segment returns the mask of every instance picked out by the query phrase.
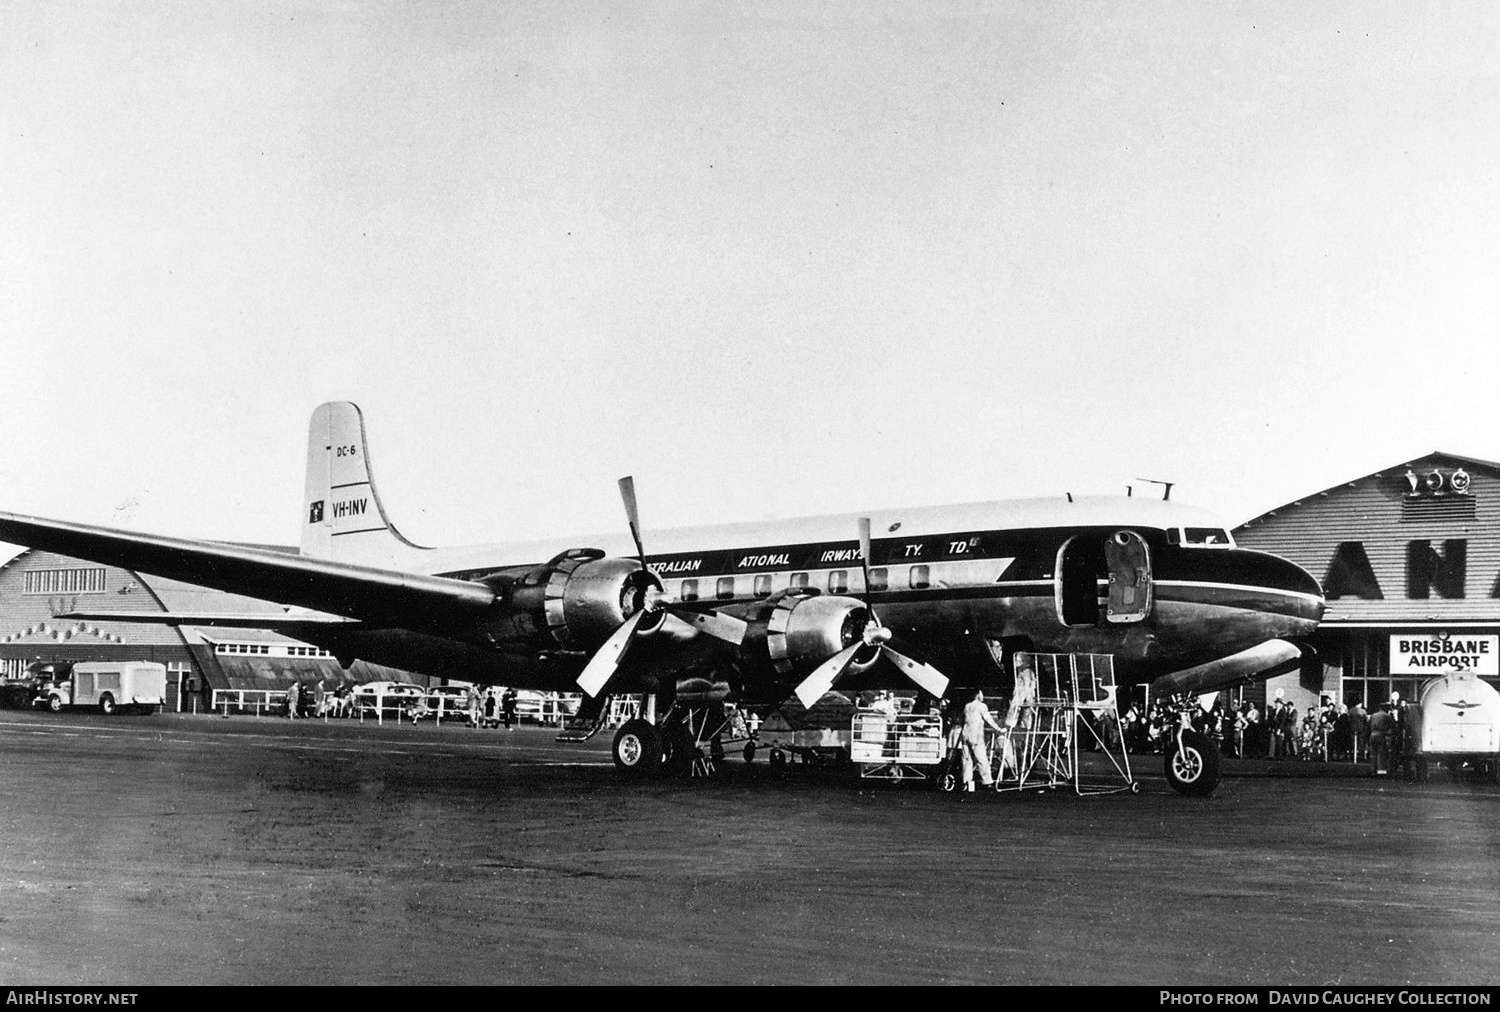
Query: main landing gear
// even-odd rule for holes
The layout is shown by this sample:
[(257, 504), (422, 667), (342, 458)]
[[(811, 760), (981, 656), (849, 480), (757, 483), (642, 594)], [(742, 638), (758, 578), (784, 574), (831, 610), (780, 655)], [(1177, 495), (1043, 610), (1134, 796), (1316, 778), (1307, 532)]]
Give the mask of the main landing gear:
[(611, 751), (618, 771), (632, 780), (664, 775), (712, 776), (722, 755), (722, 738), (729, 726), (721, 707), (672, 707), (657, 725), (640, 716), (627, 721), (616, 734)]

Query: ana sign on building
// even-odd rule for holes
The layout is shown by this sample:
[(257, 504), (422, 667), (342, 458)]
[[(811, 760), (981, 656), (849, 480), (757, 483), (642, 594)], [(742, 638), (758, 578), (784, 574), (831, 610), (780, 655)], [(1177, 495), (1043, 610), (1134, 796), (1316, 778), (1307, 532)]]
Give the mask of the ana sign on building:
[(1500, 676), (1500, 635), (1463, 635), (1443, 632), (1430, 635), (1391, 635), (1390, 640), (1390, 673), (1435, 677), (1456, 670), (1468, 670), (1482, 676)]

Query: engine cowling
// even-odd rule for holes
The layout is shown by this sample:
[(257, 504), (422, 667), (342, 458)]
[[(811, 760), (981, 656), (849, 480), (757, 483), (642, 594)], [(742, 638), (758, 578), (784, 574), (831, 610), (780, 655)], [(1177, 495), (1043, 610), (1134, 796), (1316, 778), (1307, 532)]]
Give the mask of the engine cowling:
[[(860, 639), (863, 631), (870, 618), (869, 609), (859, 600), (845, 596), (790, 593), (775, 601), (766, 626), (766, 648), (771, 664), (778, 674), (788, 676), (811, 669)], [(856, 658), (855, 669), (867, 666), (879, 655), (873, 653), (869, 659)]]
[[(596, 549), (574, 549), (562, 553), (541, 566), (490, 574), (484, 579), (503, 599), (502, 617), (491, 626), (490, 635), (499, 641), (523, 640), (535, 649), (587, 652), (597, 649), (629, 618), (645, 607), (650, 595), (663, 592), (660, 580), (642, 568), (638, 560), (608, 556)], [(653, 632), (665, 619), (665, 612), (655, 612), (642, 619), (640, 632)]]
[[(549, 563), (550, 572), (544, 590), (542, 604), (543, 617), (552, 636), (563, 649), (586, 650), (598, 647), (628, 619), (644, 608), (648, 593), (663, 591), (661, 581), (636, 560), (604, 556), (595, 550), (568, 552)], [(641, 632), (652, 631), (665, 617), (664, 611), (643, 620)]]

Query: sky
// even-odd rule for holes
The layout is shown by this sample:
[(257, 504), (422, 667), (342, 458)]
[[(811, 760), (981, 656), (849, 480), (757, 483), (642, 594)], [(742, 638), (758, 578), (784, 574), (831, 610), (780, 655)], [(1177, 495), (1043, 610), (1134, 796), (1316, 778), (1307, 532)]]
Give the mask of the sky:
[(1138, 479), (1174, 481), (1173, 498), (1216, 510), (1229, 524), (1431, 450), (1500, 460), (1493, 392), (1500, 356), (1500, 7), (1490, 3), (658, 3), (64, 2), (0, 0), (0, 468), (0, 509), (171, 535), (294, 545), (298, 538), (307, 419), (321, 401), (349, 398), (364, 409), (378, 489), (395, 522), (414, 542), (451, 545), (624, 529), (615, 479), (634, 474), (645, 529), (1069, 492), (1158, 494)]

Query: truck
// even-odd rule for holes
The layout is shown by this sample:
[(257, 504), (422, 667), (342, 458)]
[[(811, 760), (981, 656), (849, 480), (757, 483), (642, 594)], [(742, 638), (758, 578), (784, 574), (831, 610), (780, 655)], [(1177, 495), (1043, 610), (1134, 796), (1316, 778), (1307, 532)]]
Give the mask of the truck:
[(136, 661), (132, 662), (86, 662), (73, 665), (71, 699), (62, 704), (78, 707), (96, 706), (101, 713), (108, 715), (126, 709), (141, 713), (153, 713), (164, 704), (166, 692), (166, 669), (162, 663)]
[(1420, 698), (1421, 723), (1418, 753), (1419, 768), (1424, 768), (1429, 762), (1441, 762), (1457, 777), (1466, 765), (1483, 771), (1500, 783), (1500, 693), (1471, 670), (1458, 670), (1423, 683)]

